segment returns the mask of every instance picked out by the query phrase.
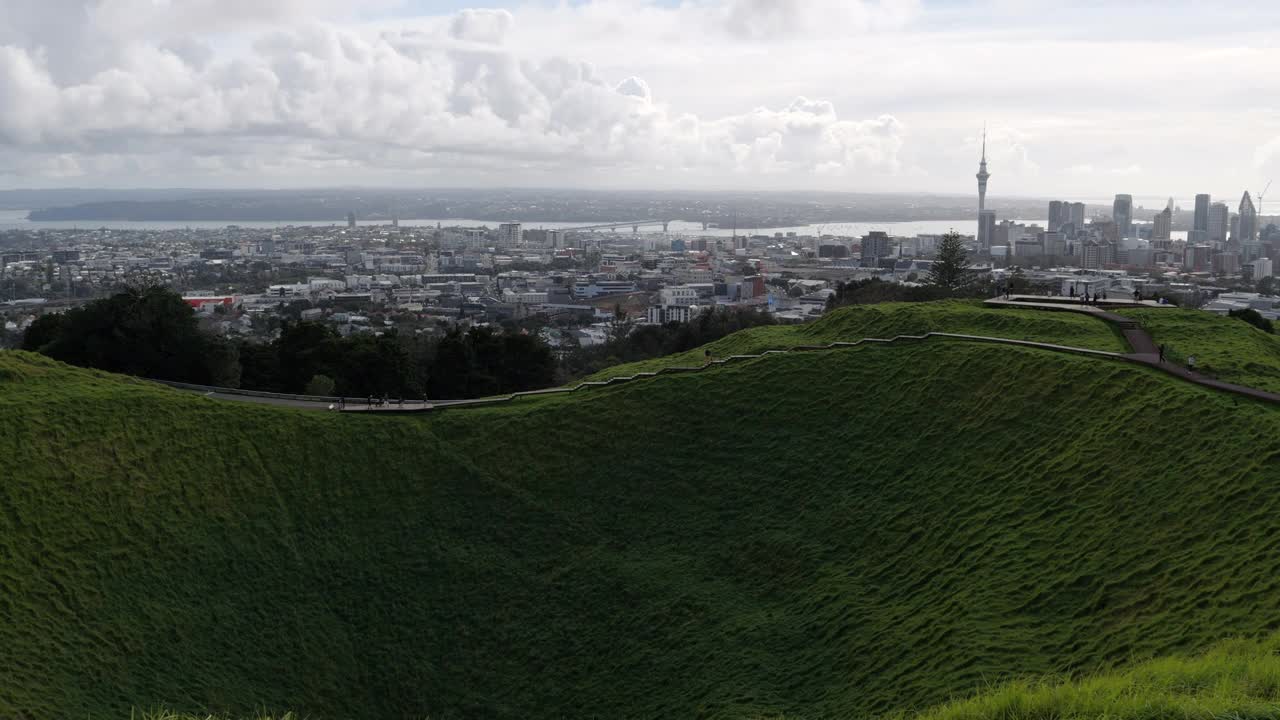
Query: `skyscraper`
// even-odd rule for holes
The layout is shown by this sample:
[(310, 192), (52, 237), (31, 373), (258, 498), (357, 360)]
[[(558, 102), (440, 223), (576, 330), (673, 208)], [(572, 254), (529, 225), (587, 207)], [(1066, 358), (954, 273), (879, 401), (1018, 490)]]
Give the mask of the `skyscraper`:
[(1069, 212), (1067, 203), (1059, 200), (1054, 200), (1049, 203), (1048, 218), (1048, 232), (1057, 232), (1061, 226), (1069, 222)]
[(990, 174), (987, 169), (987, 162), (985, 156), (986, 132), (984, 127), (983, 135), (982, 150), (979, 171), (976, 176), (978, 182), (979, 204), (979, 215), (980, 221), (978, 243), (980, 247), (990, 247), (991, 237), (983, 235), (983, 226), (981, 222), (982, 213), (985, 209), (985, 197), (987, 189), (987, 185)]
[(1113, 220), (1116, 224), (1117, 236), (1121, 239), (1132, 236), (1133, 203), (1131, 194), (1116, 194), (1113, 204)]
[(356, 215), (353, 211), (348, 213), (347, 218), (347, 224), (348, 228), (352, 228), (356, 227)]
[(1210, 196), (1207, 194), (1197, 194), (1195, 197), (1195, 206), (1192, 231), (1202, 231), (1207, 238), (1209, 226), (1209, 216)]
[(1210, 244), (1225, 244), (1227, 240), (1230, 215), (1229, 209), (1224, 202), (1211, 203), (1209, 208), (1208, 231), (1208, 236)]
[(1171, 238), (1172, 216), (1172, 211), (1171, 207), (1167, 207), (1155, 215), (1153, 223), (1152, 240), (1168, 240)]
[(1070, 206), (1070, 221), (1075, 227), (1076, 231), (1083, 230), (1086, 211), (1086, 207), (1084, 203), (1072, 203)]
[(996, 225), (996, 214), (994, 210), (981, 210), (979, 217), (979, 226), (978, 231), (979, 243), (979, 247), (984, 250), (988, 250), (993, 239)]
[(1239, 233), (1238, 238), (1240, 243), (1250, 243), (1255, 241), (1258, 233), (1258, 213), (1247, 190), (1243, 195), (1239, 207)]

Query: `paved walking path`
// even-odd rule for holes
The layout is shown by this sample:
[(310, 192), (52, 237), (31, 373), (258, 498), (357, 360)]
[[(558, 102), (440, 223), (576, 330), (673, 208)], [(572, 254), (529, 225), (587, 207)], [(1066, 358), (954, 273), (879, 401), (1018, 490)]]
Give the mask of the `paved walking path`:
[(1220, 381), (1168, 362), (1160, 361), (1159, 346), (1145, 329), (1135, 320), (1106, 310), (1105, 308), (1148, 307), (1171, 309), (1175, 306), (1147, 301), (1115, 300), (1101, 300), (1098, 305), (1088, 305), (1061, 298), (1056, 301), (1039, 296), (1014, 295), (1009, 298), (996, 298), (985, 300), (984, 305), (1001, 308), (1026, 308), (1051, 311), (1075, 312), (1089, 315), (1113, 324), (1122, 334), (1131, 351), (1122, 357), (1128, 360), (1149, 366), (1181, 379), (1218, 390), (1280, 404), (1280, 394)]

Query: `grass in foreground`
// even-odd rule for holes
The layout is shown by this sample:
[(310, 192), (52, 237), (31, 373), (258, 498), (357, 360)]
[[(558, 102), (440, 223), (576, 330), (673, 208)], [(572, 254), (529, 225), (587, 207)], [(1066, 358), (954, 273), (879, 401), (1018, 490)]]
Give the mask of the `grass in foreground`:
[(421, 418), (342, 416), (218, 402), (14, 352), (0, 358), (0, 718), (114, 717), (136, 706), (252, 713), (256, 708), (289, 708), (319, 718), (835, 717), (921, 709), (1011, 677), (1106, 668), (1280, 626), (1280, 412), (1139, 367), (1037, 350), (941, 342), (776, 356), (699, 373)]
[(1280, 337), (1268, 334), (1241, 320), (1202, 311), (1170, 308), (1152, 309), (1133, 308), (1116, 311), (1140, 322), (1158, 343), (1165, 343), (1178, 361), (1183, 362), (1188, 355), (1195, 355), (1197, 371), (1224, 381), (1280, 393)]
[(1280, 719), (1280, 640), (1273, 636), (1263, 641), (1239, 640), (1223, 643), (1204, 655), (1192, 657), (1171, 657), (1145, 662), (1126, 670), (1069, 683), (1021, 682), (1006, 685), (972, 699), (948, 704), (916, 716), (917, 720), (1077, 720), (1105, 718), (1109, 720), (1154, 720), (1172, 718), (1213, 720)]
[(1054, 313), (1025, 309), (991, 309), (983, 307), (980, 301), (949, 300), (923, 303), (894, 303), (843, 307), (805, 325), (767, 326), (748, 329), (696, 349), (659, 358), (609, 367), (587, 379), (598, 380), (656, 370), (671, 366), (695, 366), (703, 364), (707, 348), (718, 358), (736, 354), (755, 354), (767, 350), (844, 341), (854, 341), (869, 337), (881, 338), (939, 332), (990, 336), (1067, 345), (1123, 353), (1127, 348), (1119, 335), (1105, 322), (1088, 316), (1070, 313)]

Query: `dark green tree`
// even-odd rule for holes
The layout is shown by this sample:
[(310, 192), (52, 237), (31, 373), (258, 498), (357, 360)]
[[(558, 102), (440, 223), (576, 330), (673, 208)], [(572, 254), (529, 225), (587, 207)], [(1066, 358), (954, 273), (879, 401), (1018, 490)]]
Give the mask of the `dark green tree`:
[(937, 250), (936, 257), (931, 266), (928, 277), (929, 284), (949, 290), (959, 289), (966, 281), (969, 269), (967, 254), (960, 236), (957, 232), (949, 232), (942, 237)]
[(1249, 308), (1238, 310), (1231, 310), (1227, 313), (1231, 317), (1237, 318), (1258, 328), (1269, 334), (1274, 334), (1274, 327), (1272, 321), (1265, 318), (1256, 310)]
[(239, 369), (235, 349), (200, 330), (193, 310), (179, 295), (164, 287), (150, 285), (129, 288), (112, 296), (69, 311), (60, 319), (43, 320), (33, 324), (23, 345), (66, 363), (137, 376), (206, 384), (233, 384), (239, 381)]

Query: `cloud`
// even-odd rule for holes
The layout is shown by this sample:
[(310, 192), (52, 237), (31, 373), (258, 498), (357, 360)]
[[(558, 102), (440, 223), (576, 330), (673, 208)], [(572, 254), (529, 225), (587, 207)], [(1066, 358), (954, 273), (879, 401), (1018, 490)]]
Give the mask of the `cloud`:
[(1280, 159), (1280, 135), (1258, 147), (1254, 154), (1254, 163), (1255, 167), (1260, 168), (1268, 167), (1274, 162)]
[(465, 9), (454, 16), (450, 29), (451, 36), (458, 39), (482, 43), (501, 44), (514, 21), (511, 14), (505, 10), (475, 9)]
[[(511, 166), (549, 173), (585, 168), (715, 174), (848, 174), (860, 170), (895, 171), (903, 126), (890, 115), (863, 121), (840, 120), (833, 103), (800, 98), (778, 110), (762, 107), (740, 114), (708, 118), (676, 112), (657, 100), (645, 79), (634, 75), (612, 84), (588, 64), (556, 56), (540, 59), (521, 58), (503, 45), (515, 19), (507, 11), (469, 10), (456, 14), (440, 32), (385, 32), (371, 36), (315, 22), (262, 35), (237, 57), (217, 57), (200, 41), (124, 42), (112, 51), (112, 62), (75, 82), (60, 81), (41, 52), (11, 45), (0, 48), (0, 142), (13, 152), (45, 159), (25, 163), (32, 168), (60, 158), (185, 153), (201, 161), (188, 164), (194, 172), (254, 168), (253, 156), (290, 150), (317, 167), (349, 166), (406, 170), (406, 161), (475, 168)], [(96, 9), (120, 8), (127, 0), (115, 0)]]

